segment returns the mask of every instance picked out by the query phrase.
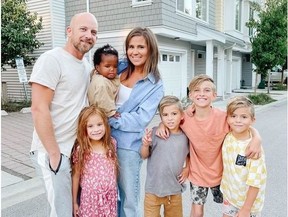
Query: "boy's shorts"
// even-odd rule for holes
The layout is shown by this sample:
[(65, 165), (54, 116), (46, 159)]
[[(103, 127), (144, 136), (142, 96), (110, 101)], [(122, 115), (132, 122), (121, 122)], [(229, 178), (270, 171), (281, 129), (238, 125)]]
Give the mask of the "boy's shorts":
[[(203, 187), (195, 185), (194, 184), (190, 182), (190, 186), (191, 198), (193, 204), (202, 205), (203, 205), (206, 203), (209, 187)], [(217, 203), (223, 203), (223, 196), (220, 190), (220, 185), (214, 187), (210, 187), (211, 192), (213, 196), (213, 201)]]
[[(222, 210), (223, 214), (225, 214), (225, 215), (233, 217), (234, 216), (238, 213), (239, 209), (234, 206), (231, 204), (226, 200), (224, 200)], [(250, 217), (261, 217), (261, 213), (250, 213)]]
[(144, 216), (147, 217), (151, 217), (160, 216), (160, 211), (162, 204), (164, 207), (164, 213), (165, 217), (181, 217), (183, 216), (182, 203), (182, 195), (180, 194), (167, 196), (163, 197), (159, 197), (153, 194), (147, 193), (145, 193), (144, 206)]

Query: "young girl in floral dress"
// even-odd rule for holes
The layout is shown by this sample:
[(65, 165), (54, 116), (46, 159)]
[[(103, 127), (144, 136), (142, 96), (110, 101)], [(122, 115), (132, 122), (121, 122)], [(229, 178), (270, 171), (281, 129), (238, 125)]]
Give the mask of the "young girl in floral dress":
[[(72, 186), (73, 208), (73, 216), (76, 217), (117, 217), (117, 178), (118, 164), (116, 152), (116, 140), (111, 137), (108, 120), (103, 110), (92, 104), (91, 106), (84, 108), (79, 115), (76, 141), (72, 150), (71, 160), (72, 166)], [(80, 204), (78, 203), (77, 198), (80, 188), (81, 186), (80, 200)]]

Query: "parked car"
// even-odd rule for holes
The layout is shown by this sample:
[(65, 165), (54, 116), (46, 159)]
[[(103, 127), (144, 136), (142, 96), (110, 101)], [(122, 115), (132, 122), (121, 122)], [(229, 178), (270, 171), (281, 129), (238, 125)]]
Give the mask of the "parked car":
[[(273, 67), (270, 73), (270, 82), (273, 83), (281, 83), (282, 69), (280, 67), (276, 66), (277, 67)], [(283, 75), (283, 83), (287, 82), (287, 70), (288, 69), (284, 70)], [(266, 82), (268, 82), (268, 75), (266, 78)]]

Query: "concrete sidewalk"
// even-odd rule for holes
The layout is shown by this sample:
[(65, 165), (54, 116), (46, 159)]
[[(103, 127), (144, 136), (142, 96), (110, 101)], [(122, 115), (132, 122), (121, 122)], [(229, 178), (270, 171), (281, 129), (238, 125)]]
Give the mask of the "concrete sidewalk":
[[(29, 152), (32, 138), (33, 126), (31, 113), (9, 113), (8, 115), (2, 116), (1, 137), (1, 189), (2, 209), (4, 209), (20, 202), (44, 193), (44, 190), (41, 185), (40, 180), (36, 177), (33, 165), (29, 158)], [(231, 97), (235, 95), (246, 95), (253, 92), (252, 90), (242, 90), (242, 89), (232, 93), (224, 99), (217, 99), (213, 104), (214, 106), (225, 110), (227, 101)], [(287, 98), (287, 91), (271, 91), (269, 96), (279, 101), (283, 100)], [(160, 118), (157, 114), (148, 127), (158, 125)], [(268, 104), (263, 106), (256, 106), (256, 111), (264, 107), (272, 105)], [(257, 93), (262, 92), (268, 92), (264, 90), (257, 90)], [(277, 101), (273, 103), (271, 104), (277, 103)]]

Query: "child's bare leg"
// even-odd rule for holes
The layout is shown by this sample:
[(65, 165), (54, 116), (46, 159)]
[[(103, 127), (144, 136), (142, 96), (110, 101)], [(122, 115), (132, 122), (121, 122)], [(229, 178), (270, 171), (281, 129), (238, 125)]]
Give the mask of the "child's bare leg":
[(192, 207), (190, 217), (203, 217), (204, 215), (204, 205), (192, 204)]

